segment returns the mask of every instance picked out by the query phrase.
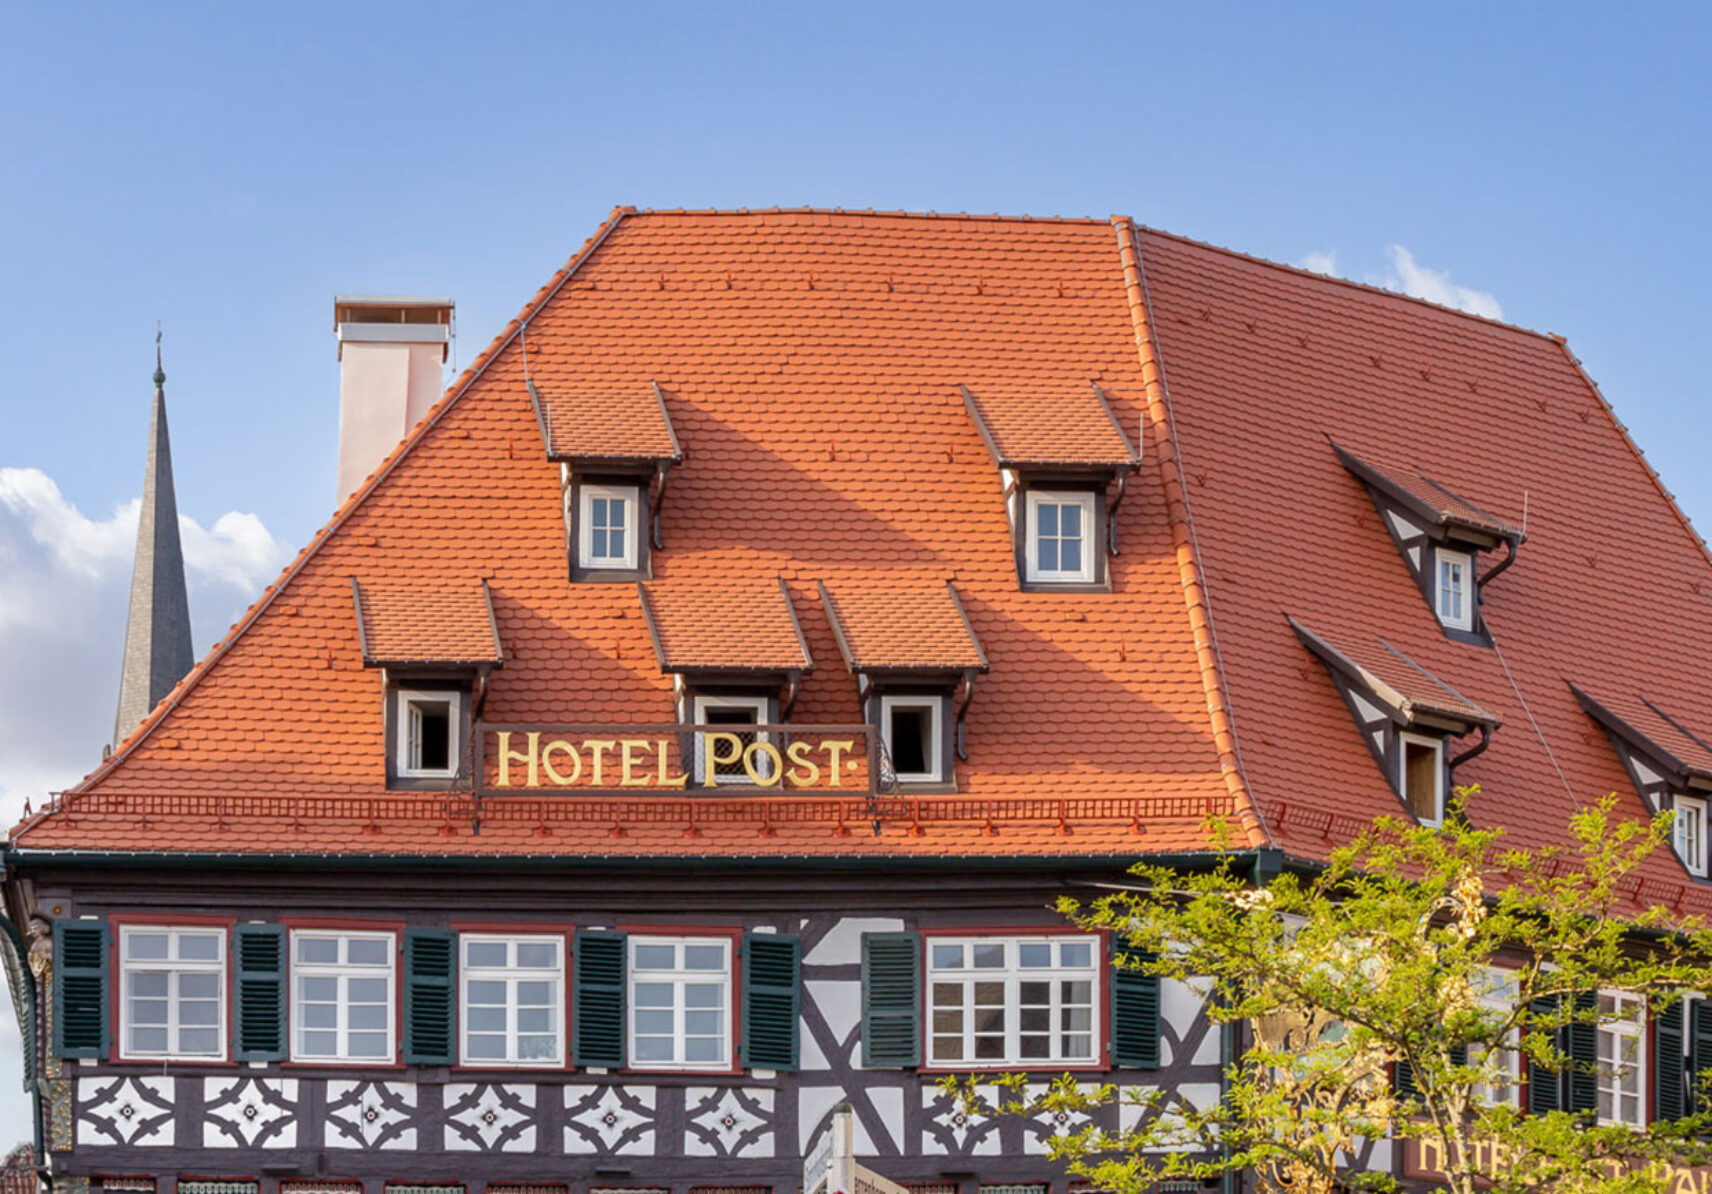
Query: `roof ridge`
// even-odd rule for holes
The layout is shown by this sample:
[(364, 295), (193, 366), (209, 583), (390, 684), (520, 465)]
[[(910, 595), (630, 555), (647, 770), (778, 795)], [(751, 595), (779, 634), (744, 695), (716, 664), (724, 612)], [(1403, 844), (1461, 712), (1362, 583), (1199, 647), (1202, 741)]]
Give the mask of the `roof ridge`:
[(1227, 682), (1224, 673), (1176, 444), (1162, 357), (1155, 347), (1142, 258), (1132, 219), (1114, 215), (1110, 221), (1117, 234), (1124, 289), (1142, 370), (1150, 425), (1156, 429), (1155, 447), (1185, 599), (1187, 613), (1222, 777), (1250, 846), (1273, 846), (1273, 835), (1249, 787), (1240, 752)]
[(1546, 332), (1439, 303), (1423, 298), (1339, 275), (1321, 272), (1259, 256), (1236, 249), (1146, 225), (1137, 225), (1138, 230), (1183, 244), (1203, 249), (1250, 263), (1333, 284), (1356, 289), (1379, 296), (1409, 303), (1529, 337), (1563, 343), (1565, 338), (1556, 333)]
[[(64, 791), (71, 793), (87, 792), (111, 774), (146, 740), (273, 603), (331, 537), (477, 379), (529, 322), (634, 208), (618, 206), (570, 259), (548, 280), (452, 384), (355, 491), (334, 512), (273, 583), (269, 585), (174, 688), (96, 768)], [(27, 823), (33, 826), (46, 812)]]
[(707, 216), (814, 215), (960, 221), (998, 221), (1031, 224), (1067, 224), (1100, 226), (1110, 222), (1106, 219), (1090, 216), (1037, 216), (1022, 214), (923, 211), (903, 209), (866, 209), (835, 207), (799, 206), (792, 207), (775, 206), (752, 208), (629, 208), (628, 213), (640, 216)]

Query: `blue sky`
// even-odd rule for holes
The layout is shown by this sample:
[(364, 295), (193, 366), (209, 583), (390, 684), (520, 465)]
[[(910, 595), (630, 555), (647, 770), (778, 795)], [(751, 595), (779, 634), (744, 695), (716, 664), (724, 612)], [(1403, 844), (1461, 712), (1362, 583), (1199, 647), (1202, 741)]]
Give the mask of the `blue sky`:
[[(0, 693), (0, 821), (92, 766), (111, 723), (157, 320), (163, 322), (180, 508), (186, 517), (198, 643), (207, 646), (331, 512), (338, 400), (330, 301), (336, 293), (450, 294), (459, 304), (459, 360), (474, 356), (615, 206), (814, 205), (1136, 217), (1146, 223), (1287, 262), (1308, 263), (1565, 334), (1700, 528), (1712, 531), (1712, 475), (1701, 464), (1712, 430), (1702, 349), (1712, 322), (1712, 234), (1705, 216), (1712, 179), (1712, 7), (1684, 5), (693, 4), (29, 4), (0, 0), (0, 673), (24, 677)], [(23, 1122), (13, 1081), (0, 1075), (0, 1126)], [(17, 1046), (0, 1022), (0, 1070)]]

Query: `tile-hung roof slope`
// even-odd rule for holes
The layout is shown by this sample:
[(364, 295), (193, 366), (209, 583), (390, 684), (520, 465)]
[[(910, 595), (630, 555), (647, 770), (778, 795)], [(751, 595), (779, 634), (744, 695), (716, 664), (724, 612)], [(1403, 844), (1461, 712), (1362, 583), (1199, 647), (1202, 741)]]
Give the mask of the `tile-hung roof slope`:
[(848, 669), (854, 672), (969, 670), (986, 671), (988, 664), (953, 585), (913, 586), (901, 579), (899, 583), (880, 586), (850, 586), (848, 592), (834, 593), (821, 585), (821, 599)]
[[(547, 402), (616, 394), (644, 405), (657, 381), (684, 457), (671, 473), (647, 597), (657, 608), (735, 586), (785, 584), (811, 658), (825, 665), (841, 658), (817, 586), (850, 600), (955, 585), (990, 665), (969, 706), (957, 796), (910, 801), (920, 820), (908, 829), (843, 831), (836, 800), (702, 794), (649, 807), (591, 798), (486, 797), (479, 835), (444, 795), (386, 791), (381, 695), (354, 633), (350, 578), (371, 587), (488, 584), (506, 660), (485, 688), (484, 720), (505, 725), (656, 725), (676, 719), (675, 677), (662, 672), (634, 585), (567, 582), (560, 470), (544, 453), (516, 324), (502, 335), (240, 626), (103, 768), (16, 836), (20, 848), (508, 856), (884, 855), (1119, 855), (1205, 848), (1207, 814), (1231, 811), (1235, 772), (1208, 715), (1212, 667), (1192, 574), (1161, 472), (1142, 467), (1119, 511), (1110, 593), (1021, 592), (1003, 493), (959, 387), (981, 394), (1083, 395), (1096, 383), (1121, 426), (1143, 426), (1147, 385), (1132, 319), (1134, 270), (1111, 223), (779, 212), (619, 214), (526, 308), (529, 379)], [(840, 666), (819, 666), (799, 684), (792, 721), (831, 726), (859, 721), (856, 678)]]
[(540, 381), (528, 383), (550, 459), (574, 461), (678, 461), (683, 454), (667, 413), (664, 397), (657, 384), (637, 378), (622, 386), (576, 378), (555, 379), (543, 392)]
[(1012, 386), (996, 386), (977, 392), (964, 387), (963, 396), (997, 464), (1003, 467), (1133, 467), (1137, 462), (1134, 450), (1097, 385), (1090, 387), (1063, 386), (1050, 393), (1029, 393)]
[[(1594, 694), (1643, 693), (1683, 724), (1712, 726), (1712, 574), (1705, 551), (1561, 341), (1348, 283), (1327, 279), (1150, 231), (1140, 234), (1152, 322), (1188, 480), (1186, 487), (1249, 782), (1286, 850), (1310, 855), (1325, 851), (1329, 836), (1399, 807), (1325, 673), (1290, 629), (1285, 614), (1339, 641), (1383, 639), (1503, 723), (1488, 749), (1457, 769), (1456, 782), (1482, 786), (1471, 812), (1477, 823), (1503, 824), (1520, 845), (1560, 840), (1571, 812), (1615, 791), (1623, 814), (1640, 818), (1645, 809), (1605, 735), (1577, 702), (1569, 681)], [(1362, 484), (1338, 459), (1329, 438), (1375, 461), (1406, 463), (1510, 527), (1528, 511), (1528, 538), (1514, 565), (1486, 589), (1483, 610), (1496, 650), (1445, 636), (1425, 606)], [(1652, 876), (1679, 884), (1685, 873), (1667, 850), (1649, 863)]]
[(659, 586), (656, 591), (639, 584), (642, 606), (662, 672), (672, 673), (702, 671), (750, 671), (809, 672), (813, 666), (785, 581), (761, 578), (735, 583), (724, 577), (701, 586)]
[(484, 582), (467, 580), (453, 583), (397, 583), (364, 586), (359, 579), (352, 578), (352, 598), (356, 610), (363, 660), (371, 665), (432, 664), (503, 664), (504, 654), (493, 615), (491, 597)]

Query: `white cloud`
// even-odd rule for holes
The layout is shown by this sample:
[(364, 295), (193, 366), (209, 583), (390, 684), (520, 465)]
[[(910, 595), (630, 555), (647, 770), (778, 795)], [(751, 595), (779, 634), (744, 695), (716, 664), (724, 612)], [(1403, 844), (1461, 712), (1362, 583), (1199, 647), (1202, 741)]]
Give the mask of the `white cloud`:
[(1406, 247), (1394, 244), (1387, 249), (1391, 259), (1391, 271), (1379, 283), (1387, 288), (1435, 303), (1493, 319), (1501, 319), (1503, 315), (1500, 303), (1492, 293), (1451, 283), (1448, 272), (1421, 266)]
[(1322, 252), (1316, 251), (1305, 254), (1298, 264), (1299, 268), (1318, 273), (1329, 275), (1335, 275), (1339, 273), (1336, 249)]

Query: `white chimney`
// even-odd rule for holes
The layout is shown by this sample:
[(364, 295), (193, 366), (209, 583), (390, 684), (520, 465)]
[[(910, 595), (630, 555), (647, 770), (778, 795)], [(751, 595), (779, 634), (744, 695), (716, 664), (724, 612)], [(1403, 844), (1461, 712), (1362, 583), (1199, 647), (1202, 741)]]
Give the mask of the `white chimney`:
[(342, 505), (442, 395), (442, 367), (449, 354), (454, 306), (450, 299), (422, 298), (336, 297), (335, 318), (340, 363), (340, 424), (337, 504)]

